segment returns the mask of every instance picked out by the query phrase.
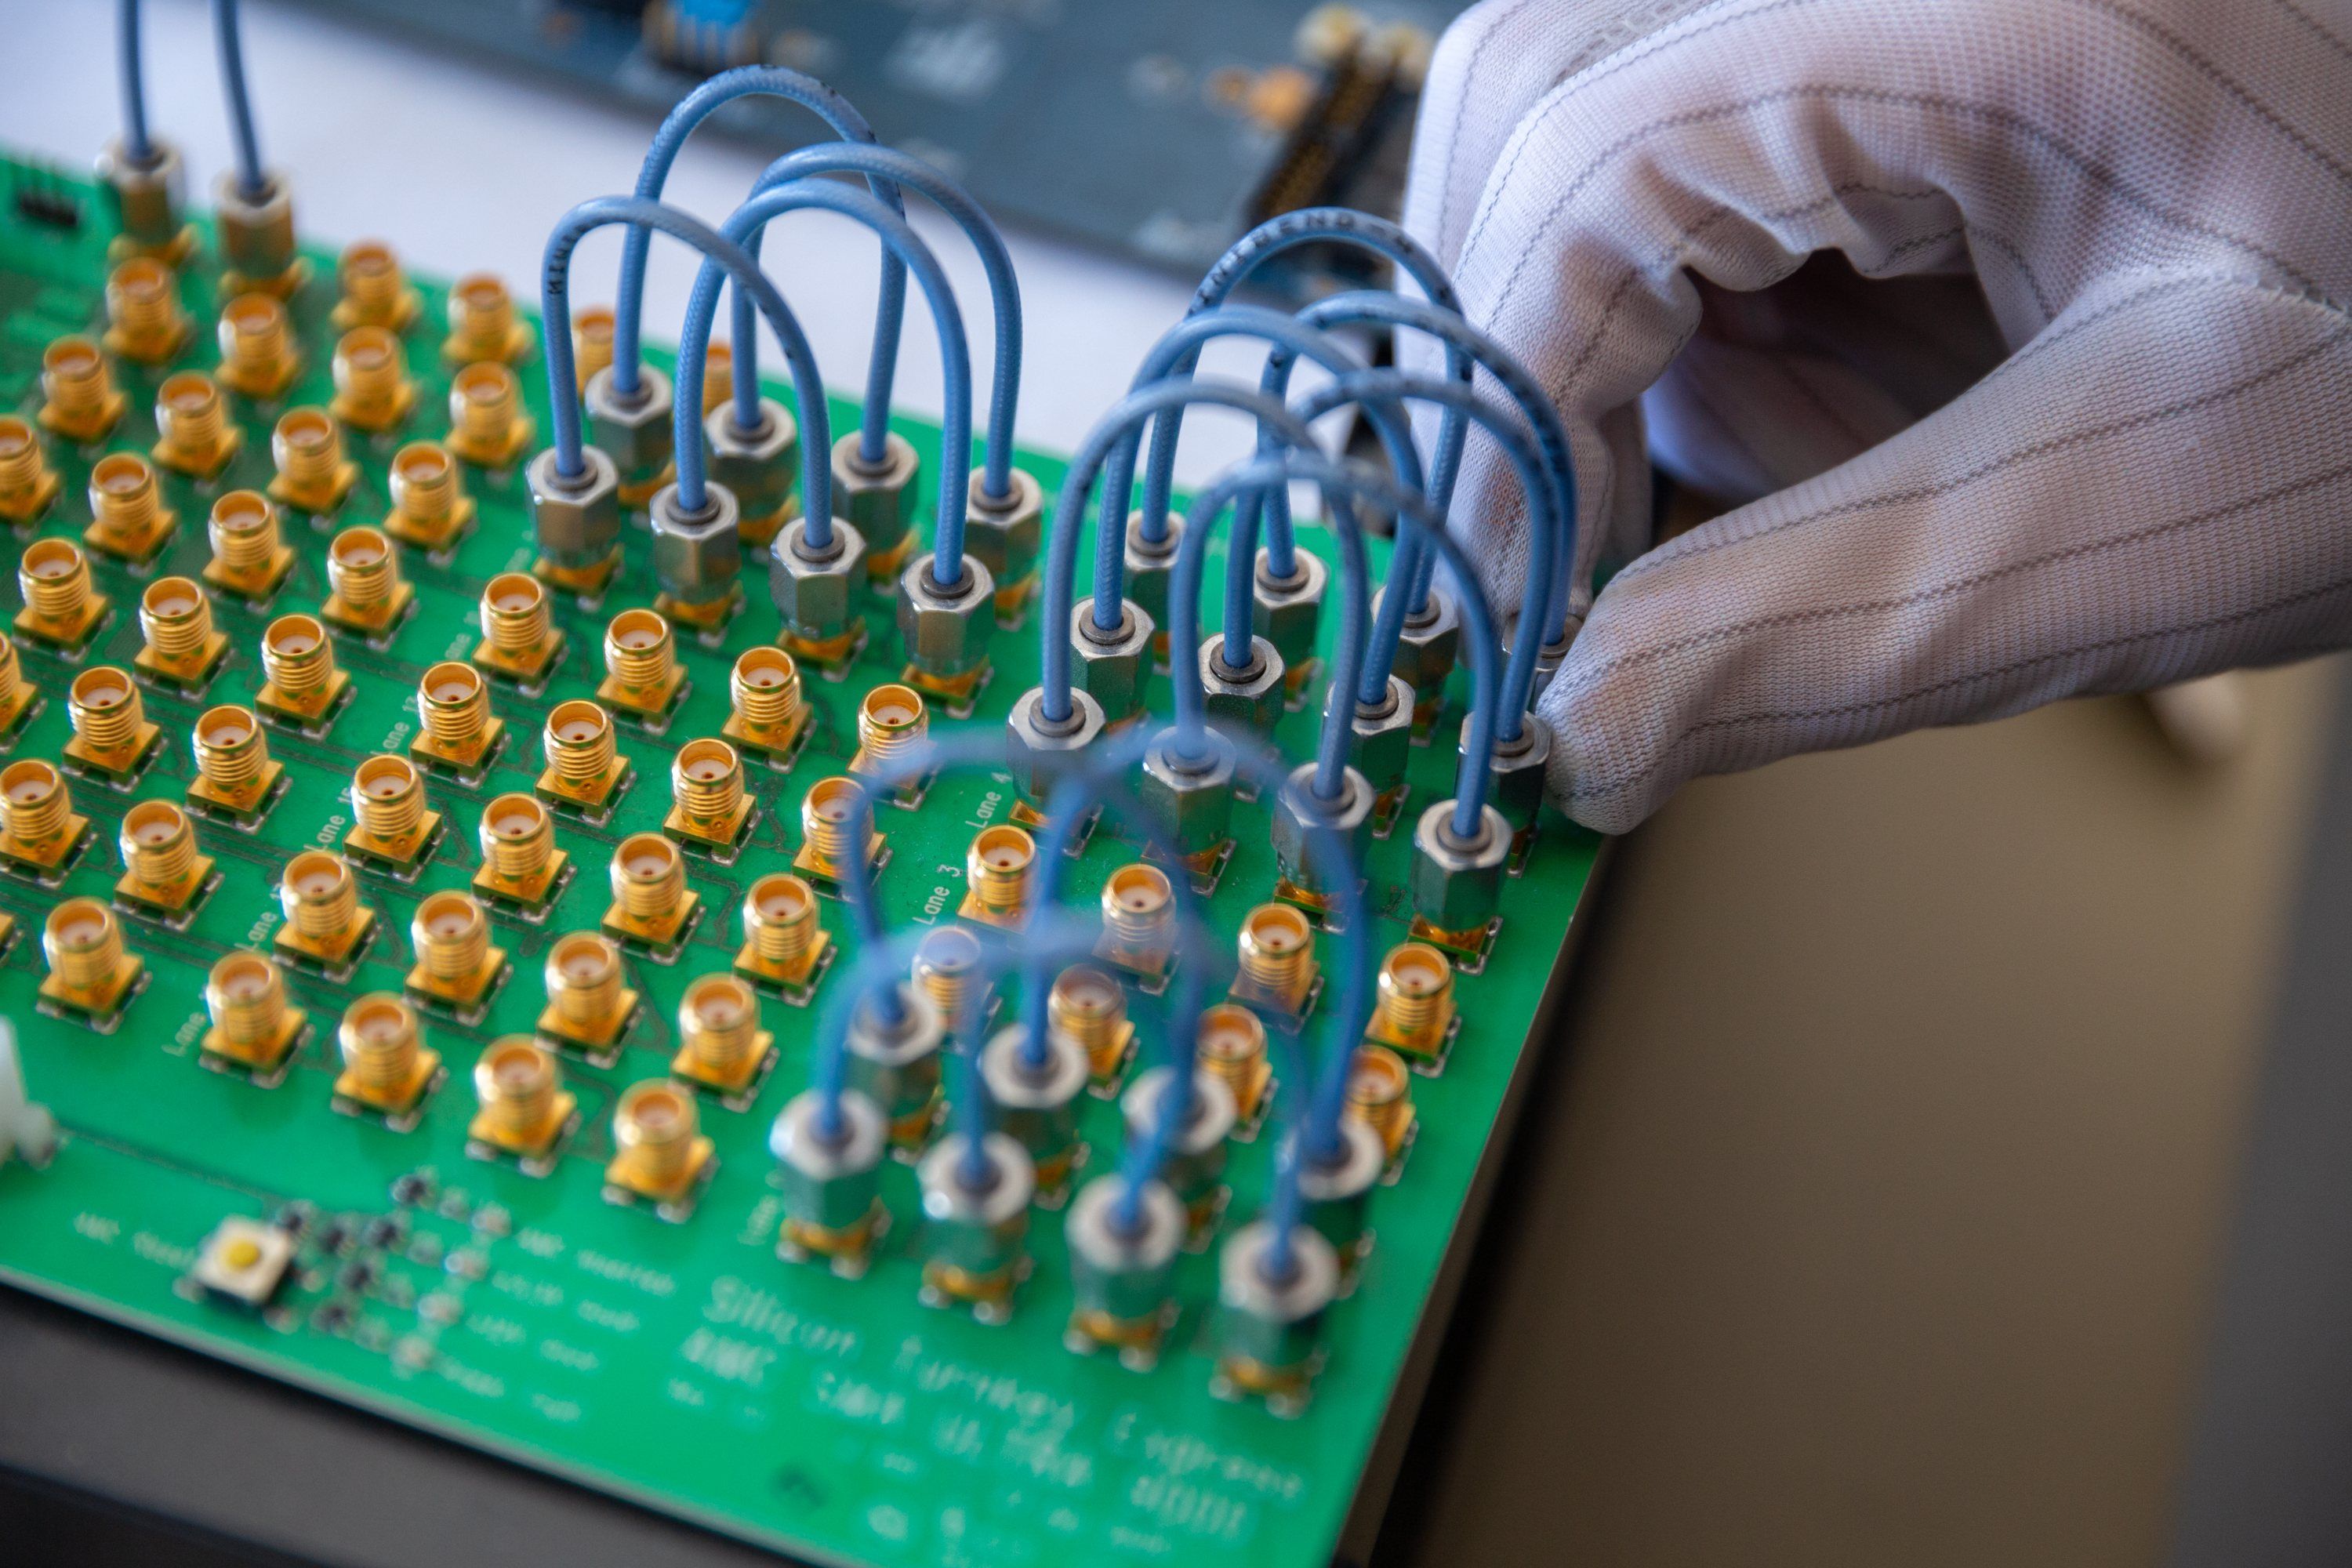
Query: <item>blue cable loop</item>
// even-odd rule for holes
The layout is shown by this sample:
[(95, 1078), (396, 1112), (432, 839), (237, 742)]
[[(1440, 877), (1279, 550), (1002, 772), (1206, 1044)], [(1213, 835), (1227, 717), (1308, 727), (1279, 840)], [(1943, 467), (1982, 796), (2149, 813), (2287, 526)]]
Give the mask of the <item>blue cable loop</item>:
[(803, 338), (781, 295), (743, 249), (694, 216), (657, 202), (634, 196), (604, 196), (584, 201), (569, 210), (552, 229), (542, 258), (541, 303), (551, 393), (551, 439), (558, 476), (575, 481), (586, 473), (581, 406), (577, 395), (569, 298), (571, 263), (580, 240), (596, 228), (625, 223), (646, 230), (658, 230), (699, 250), (751, 292), (772, 328), (786, 344)]
[[(1069, 462), (1056, 498), (1048, 532), (1041, 610), (1042, 715), (1051, 722), (1065, 723), (1072, 713), (1070, 666), (1074, 584), (1082, 516), (1107, 456), (1124, 435), (1163, 408), (1178, 402), (1224, 406), (1255, 417), (1262, 428), (1271, 427), (1287, 444), (1302, 449), (1314, 449), (1313, 434), (1280, 401), (1234, 383), (1221, 381), (1160, 381), (1125, 395), (1100, 418)], [(1094, 587), (1097, 597), (1118, 591), (1098, 577)], [(1099, 522), (1104, 529), (1115, 528), (1107, 505)]]
[[(693, 130), (725, 103), (748, 96), (776, 96), (812, 110), (843, 141), (871, 143), (875, 135), (864, 117), (839, 94), (806, 74), (781, 67), (746, 66), (710, 78), (672, 108), (651, 141), (634, 194), (646, 201), (659, 198), (671, 168)], [(882, 258), (876, 324), (861, 424), (860, 457), (877, 464), (885, 455), (896, 363), (905, 302), (905, 270), (892, 256)], [(636, 227), (624, 239), (614, 333), (613, 385), (617, 392), (634, 395), (640, 384), (642, 315), (650, 233)], [(872, 180), (868, 186), (878, 199), (903, 216), (903, 202), (888, 181)]]
[[(1004, 764), (1003, 737), (994, 731), (974, 729), (949, 736), (927, 738), (918, 745), (866, 771), (839, 774), (854, 786), (863, 807), (862, 821), (849, 825), (857, 835), (852, 841), (859, 844), (874, 828), (876, 797), (938, 773), (976, 771), (1002, 773)], [(841, 880), (863, 943), (880, 942), (885, 935), (873, 883), (873, 869), (861, 859), (856, 868)]]
[[(971, 195), (937, 168), (899, 150), (865, 143), (835, 142), (801, 149), (773, 162), (755, 184), (754, 194), (802, 178), (828, 174), (860, 174), (883, 177), (928, 197), (964, 231), (982, 264), (991, 294), (995, 339), (993, 373), (982, 469), (982, 495), (993, 502), (1009, 499), (1024, 337), (1022, 306), (1017, 278), (1000, 231)], [(734, 296), (734, 389), (739, 426), (757, 425), (758, 387), (748, 300)], [(747, 245), (756, 258), (761, 236), (754, 232)]]
[[(971, 393), (968, 343), (959, 307), (937, 258), (901, 217), (862, 191), (811, 179), (765, 190), (747, 200), (728, 220), (723, 231), (731, 238), (747, 237), (783, 213), (804, 210), (832, 211), (873, 230), (886, 249), (911, 269), (930, 307), (940, 342), (945, 394), (941, 427), (941, 462), (945, 471), (961, 471), (969, 459)], [(708, 264), (698, 277), (681, 333), (674, 411), (679, 504), (691, 511), (702, 506), (706, 468), (698, 414), (707, 369), (704, 353), (716, 313), (720, 278)], [(961, 583), (964, 507), (954, 487), (940, 484), (934, 542), (933, 580), (950, 589)], [(824, 523), (818, 526), (817, 491), (805, 490), (810, 545), (821, 549), (831, 543), (830, 453), (820, 450), (820, 423), (803, 443), (803, 474), (826, 471)], [(796, 395), (804, 406), (824, 397), (821, 384), (803, 386), (795, 366)]]
[[(1556, 496), (1536, 444), (1495, 401), (1460, 384), (1392, 370), (1356, 374), (1313, 391), (1293, 406), (1302, 418), (1310, 420), (1362, 399), (1392, 400), (1405, 398), (1436, 403), (1477, 423), (1497, 443), (1518, 478), (1529, 511), (1528, 563), (1524, 577), (1519, 614), (1522, 625), (1539, 626), (1552, 587), (1554, 553), (1559, 545)], [(1540, 638), (1519, 637), (1506, 662), (1498, 697), (1497, 739), (1507, 742), (1517, 740), (1534, 679)], [(1389, 601), (1384, 601), (1382, 623), (1387, 624)], [(1363, 690), (1371, 689), (1369, 672), (1364, 678)], [(1380, 677), (1383, 692), (1388, 679), (1385, 670)], [(1376, 627), (1374, 655), (1379, 651)]]
[[(1255, 458), (1223, 475), (1194, 499), (1178, 550), (1171, 587), (1171, 639), (1181, 647), (1186, 637), (1199, 637), (1199, 592), (1210, 523), (1223, 508), (1246, 489), (1300, 479), (1370, 504), (1395, 516), (1401, 527), (1416, 530), (1431, 542), (1463, 584), (1465, 634), (1473, 657), (1474, 696), (1457, 781), (1454, 827), (1466, 839), (1477, 837), (1489, 779), (1499, 693), (1499, 644), (1490, 607), (1465, 557), (1429, 503), (1364, 464), (1309, 453)], [(1207, 748), (1204, 695), (1196, 681), (1174, 681), (1176, 715), (1174, 755), (1197, 762)], [(1344, 548), (1352, 534), (1360, 551), (1360, 531), (1352, 508), (1338, 507), (1334, 513)], [(1356, 669), (1345, 663), (1334, 676), (1334, 691), (1351, 690)]]
[(269, 182), (262, 162), (243, 57), (240, 22), (236, 0), (213, 0), (212, 9), (219, 64), (234, 144), (238, 195), (256, 202), (269, 195)]
[(155, 155), (150, 133), (144, 79), (141, 0), (119, 0), (117, 34), (118, 68), (124, 121), (123, 146), (127, 161), (141, 166), (152, 164)]
[[(1239, 239), (1211, 268), (1195, 291), (1188, 315), (1222, 305), (1259, 266), (1285, 251), (1306, 244), (1328, 243), (1351, 246), (1386, 258), (1418, 285), (1435, 307), (1460, 315), (1463, 309), (1453, 283), (1437, 259), (1397, 224), (1350, 208), (1303, 208), (1271, 218)], [(1166, 512), (1172, 489), (1181, 411), (1172, 411), (1154, 428), (1142, 502), (1142, 535), (1153, 542), (1164, 538)], [(1466, 430), (1457, 422), (1442, 420), (1427, 490), (1441, 514), (1449, 507)], [(1123, 506), (1135, 458), (1131, 446), (1114, 472), (1116, 486), (1109, 493)], [(1449, 347), (1446, 372), (1451, 378), (1467, 381), (1471, 374), (1466, 360)], [(1197, 367), (1197, 353), (1169, 372), (1179, 379), (1189, 377)]]
[[(1459, 348), (1491, 376), (1524, 416), (1541, 452), (1559, 535), (1554, 552), (1550, 591), (1540, 626), (1555, 630), (1577, 606), (1574, 579), (1578, 533), (1578, 488), (1568, 436), (1556, 405), (1524, 365), (1501, 344), (1458, 317), (1392, 293), (1367, 290), (1332, 296), (1301, 310), (1300, 318), (1320, 327), (1350, 322), (1377, 322), (1416, 329)], [(1366, 688), (1387, 678), (1409, 602), (1400, 597), (1394, 605), (1384, 603), (1372, 644), (1374, 667), (1366, 671)], [(1434, 561), (1408, 541), (1414, 565), (1410, 605), (1416, 609), (1424, 599)], [(1408, 549), (1401, 546), (1391, 573), (1401, 576)]]

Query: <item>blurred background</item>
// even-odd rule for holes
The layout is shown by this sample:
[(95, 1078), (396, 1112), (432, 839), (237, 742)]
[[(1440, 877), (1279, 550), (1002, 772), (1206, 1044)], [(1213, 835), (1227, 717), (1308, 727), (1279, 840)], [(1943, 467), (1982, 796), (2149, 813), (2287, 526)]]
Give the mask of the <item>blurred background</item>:
[[(1378, 1561), (1642, 1564), (2321, 1563), (2352, 1552), (2352, 695), (2334, 660), (2210, 682), (2159, 702), (2105, 699), (1697, 784), (1619, 847), (1564, 1021), (1537, 1080)], [(1454, 5), (1377, 5), (1351, 14), (1264, 0), (312, 0), (247, 7), (265, 132), (313, 238), (383, 237), (426, 271), (498, 270), (528, 293), (549, 223), (584, 195), (628, 188), (656, 113), (709, 68), (768, 58), (832, 77), (896, 140), (958, 172), (1011, 227), (1031, 330), (1020, 435), (1034, 447), (1075, 445), (1228, 238), (1267, 212), (1325, 198), (1392, 207), (1421, 59)], [(13, 0), (0, 94), (0, 141), (80, 168), (115, 128), (108, 3)], [(835, 385), (865, 361), (873, 251), (819, 226), (770, 248)], [(205, 179), (228, 163), (202, 5), (152, 0), (149, 48), (156, 118)], [(697, 142), (670, 183), (673, 200), (721, 215), (803, 128), (753, 114)], [(1182, 472), (1196, 479), (1241, 454), (1244, 433), (1203, 418), (1191, 423)], [(691, 271), (657, 247), (648, 330), (670, 336)], [(937, 357), (921, 331), (908, 333), (901, 400), (937, 412)], [(617, 242), (609, 231), (583, 250), (581, 300), (608, 299)], [(982, 288), (967, 249), (919, 213), (961, 291)], [(1312, 261), (1277, 286), (1326, 287)]]

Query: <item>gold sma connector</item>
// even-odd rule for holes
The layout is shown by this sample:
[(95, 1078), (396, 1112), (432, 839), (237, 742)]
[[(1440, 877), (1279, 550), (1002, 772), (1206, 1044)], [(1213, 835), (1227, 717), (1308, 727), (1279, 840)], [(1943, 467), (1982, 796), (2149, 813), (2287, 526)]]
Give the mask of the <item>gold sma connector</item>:
[[(873, 825), (872, 804), (862, 786), (846, 776), (835, 776), (818, 781), (804, 795), (801, 808), (803, 844), (793, 858), (793, 869), (813, 879), (838, 885), (862, 865), (869, 874), (880, 865), (885, 837)], [(856, 843), (862, 826), (865, 844)]]
[(176, 356), (192, 333), (192, 323), (180, 300), (178, 277), (173, 268), (152, 257), (132, 257), (115, 267), (104, 289), (108, 323), (104, 338), (106, 349), (119, 358), (145, 365), (162, 365)]
[(416, 389), (407, 371), (402, 342), (394, 331), (383, 326), (362, 325), (347, 331), (338, 342), (331, 363), (334, 392), (329, 412), (350, 427), (377, 435), (393, 430), (405, 422), (414, 407)]
[(479, 1109), (467, 1131), (477, 1151), (515, 1155), (529, 1174), (545, 1174), (555, 1152), (577, 1121), (577, 1099), (562, 1088), (562, 1068), (557, 1058), (528, 1036), (508, 1036), (491, 1042), (478, 1060), (473, 1075)]
[(119, 847), (124, 871), (114, 886), (117, 899), (170, 921), (184, 921), (213, 879), (215, 860), (201, 853), (191, 820), (180, 806), (168, 800), (152, 798), (136, 803), (126, 811), (120, 828)]
[(489, 919), (485, 907), (469, 893), (446, 889), (430, 894), (419, 903), (410, 928), (415, 961), (405, 979), (405, 989), (413, 998), (443, 1005), (465, 1017), (478, 1015), (509, 967), (505, 952), (492, 944)]
[(1244, 917), (1238, 942), (1239, 970), (1230, 993), (1234, 999), (1288, 1021), (1305, 1016), (1316, 994), (1318, 972), (1314, 956), (1313, 928), (1305, 914), (1287, 903), (1268, 903), (1256, 906)]
[(746, 894), (742, 908), (744, 942), (734, 961), (734, 968), (742, 974), (782, 990), (789, 1000), (803, 1001), (830, 953), (831, 940), (819, 922), (819, 900), (814, 889), (800, 877), (773, 872), (756, 880)]
[(570, 806), (595, 820), (601, 820), (623, 786), (631, 767), (628, 760), (618, 752), (615, 728), (610, 715), (600, 704), (583, 700), (571, 700), (557, 704), (550, 712), (541, 734), (545, 767), (535, 785), (538, 794), (562, 806)]
[(345, 1108), (375, 1111), (399, 1131), (414, 1125), (416, 1110), (442, 1079), (439, 1055), (425, 1044), (420, 1022), (411, 1006), (400, 995), (377, 992), (354, 999), (346, 1010), (337, 1033), (344, 1068), (333, 1086), (336, 1098)]
[(552, 605), (543, 583), (527, 572), (506, 572), (490, 579), (480, 599), (480, 617), (485, 636), (473, 651), (473, 662), (530, 689), (545, 679), (563, 653), (564, 636), (553, 624)]
[(1366, 1125), (1379, 1136), (1391, 1165), (1397, 1161), (1412, 1131), (1415, 1116), (1411, 1092), (1411, 1073), (1399, 1055), (1376, 1044), (1359, 1047), (1350, 1062), (1344, 1113)]
[(256, 696), (256, 706), (266, 713), (306, 729), (320, 729), (345, 700), (351, 686), (350, 675), (338, 667), (331, 641), (321, 620), (300, 613), (277, 617), (263, 632), (260, 656), (265, 680)]
[(572, 335), (577, 386), (582, 393), (596, 374), (612, 364), (615, 316), (612, 307), (593, 304), (580, 310), (573, 316)]
[(680, 1047), (670, 1066), (675, 1076), (731, 1098), (745, 1096), (754, 1089), (774, 1058), (773, 1035), (761, 1027), (757, 993), (747, 982), (731, 973), (705, 975), (689, 984), (678, 1012)]
[(154, 580), (143, 590), (138, 613), (144, 643), (134, 658), (134, 666), (142, 674), (181, 688), (199, 689), (205, 685), (226, 654), (227, 636), (215, 627), (211, 603), (199, 584), (186, 577), (173, 576)]
[(302, 851), (288, 862), (280, 875), (279, 899), (285, 920), (273, 942), (280, 955), (333, 973), (345, 972), (372, 934), (375, 912), (360, 902), (357, 879), (347, 861), (325, 850)]
[(408, 285), (401, 263), (390, 246), (380, 240), (360, 240), (342, 251), (337, 268), (341, 295), (332, 310), (332, 323), (344, 332), (365, 327), (402, 333), (415, 321), (421, 306), (417, 291)]
[(18, 634), (58, 648), (76, 649), (86, 645), (108, 616), (111, 602), (95, 588), (88, 558), (78, 545), (68, 540), (47, 536), (26, 546), (19, 559), (18, 577), (23, 604), (13, 623)]
[(114, 666), (93, 666), (77, 674), (68, 689), (68, 716), (74, 732), (62, 750), (67, 760), (79, 769), (120, 782), (128, 780), (141, 771), (160, 740), (160, 729), (146, 717), (142, 695), (130, 672)]
[(306, 406), (290, 409), (277, 421), (270, 446), (277, 472), (268, 487), (270, 497), (283, 505), (317, 515), (329, 515), (337, 510), (357, 480), (357, 465), (347, 457), (342, 428), (324, 408)]
[(196, 372), (180, 372), (166, 378), (158, 389), (155, 408), (158, 439), (150, 451), (158, 466), (199, 479), (215, 478), (242, 447), (243, 428), (229, 418), (228, 406), (218, 384), (209, 376)]
[(616, 614), (606, 628), (603, 647), (606, 674), (597, 689), (596, 697), (610, 709), (648, 719), (659, 719), (674, 706), (685, 686), (686, 672), (677, 660), (674, 630), (665, 617), (646, 608), (630, 608)]
[(256, 822), (267, 810), (282, 785), (283, 765), (269, 755), (263, 723), (252, 709), (224, 704), (206, 710), (197, 721), (191, 739), (198, 774), (187, 786), (188, 799), (208, 810), (243, 823)]
[(968, 928), (946, 924), (931, 930), (919, 943), (910, 965), (910, 979), (932, 1002), (950, 1030), (976, 1033), (992, 1005), (992, 991), (985, 986), (982, 967), (984, 955), (978, 938)]
[(422, 774), (404, 756), (383, 752), (364, 759), (355, 769), (348, 795), (356, 820), (342, 840), (346, 851), (403, 872), (417, 865), (428, 855), (440, 831), (441, 816), (428, 807)]
[(52, 506), (63, 484), (60, 477), (49, 462), (34, 425), (15, 416), (0, 416), (0, 521), (19, 527), (34, 522)]
[(537, 1024), (539, 1035), (599, 1061), (609, 1060), (639, 1010), (640, 995), (627, 986), (623, 952), (613, 941), (599, 932), (577, 931), (560, 937), (550, 948), (543, 973), (547, 1004)]
[(205, 984), (205, 999), (211, 1024), (201, 1040), (205, 1057), (246, 1070), (266, 1081), (274, 1081), (307, 1028), (307, 1013), (290, 1005), (282, 970), (266, 954), (236, 949), (215, 963)]
[(279, 398), (299, 376), (301, 368), (285, 303), (270, 294), (256, 292), (233, 296), (223, 304), (216, 331), (221, 361), (216, 375), (220, 384), (259, 402)]
[(142, 961), (126, 949), (121, 929), (111, 910), (97, 898), (71, 898), (53, 907), (45, 921), (42, 942), (48, 973), (38, 988), (42, 1000), (110, 1027), (145, 974)]
[(446, 551), (467, 534), (476, 516), (476, 504), (465, 491), (462, 468), (447, 448), (430, 441), (406, 444), (393, 457), (388, 487), (393, 505), (385, 519), (384, 531), (402, 542), (434, 553)]
[[(929, 722), (927, 705), (922, 696), (909, 686), (887, 682), (871, 689), (861, 701), (856, 721), (858, 747), (851, 764), (853, 772), (874, 773), (914, 752), (927, 740)], [(896, 786), (903, 794), (919, 791), (920, 781), (902, 778)]]
[(530, 350), (530, 329), (518, 318), (511, 294), (502, 280), (493, 275), (478, 273), (460, 278), (450, 290), (447, 305), (448, 333), (442, 345), (445, 357), (460, 364), (491, 362), (518, 363)]
[(1370, 1040), (1412, 1058), (1441, 1059), (1451, 1041), (1456, 1018), (1454, 970), (1444, 952), (1427, 943), (1411, 942), (1398, 944), (1385, 957), (1379, 973), (1376, 1007), (1366, 1033)]
[(804, 699), (798, 663), (788, 651), (772, 645), (758, 645), (740, 655), (730, 673), (730, 689), (732, 710), (721, 733), (740, 748), (756, 752), (782, 765), (790, 766), (809, 730), (812, 715)]
[(472, 880), (477, 893), (514, 907), (534, 919), (550, 904), (566, 879), (570, 857), (556, 846), (552, 816), (532, 794), (510, 793), (495, 797), (484, 808), (478, 834), (483, 863)]
[(44, 400), (37, 417), (42, 426), (62, 439), (86, 445), (104, 439), (117, 426), (127, 405), (127, 396), (115, 386), (110, 366), (98, 344), (87, 337), (69, 335), (50, 342), (44, 353), (41, 383)]
[(1087, 1058), (1091, 1079), (1099, 1087), (1117, 1083), (1132, 1056), (1136, 1031), (1128, 1013), (1125, 989), (1111, 973), (1090, 965), (1075, 965), (1064, 970), (1056, 978), (1047, 998), (1048, 1030), (1081, 1047)]
[(674, 805), (664, 821), (665, 833), (716, 851), (731, 851), (741, 842), (756, 805), (747, 791), (740, 757), (725, 742), (705, 738), (688, 742), (676, 754), (670, 773)]
[(603, 919), (604, 929), (614, 937), (666, 954), (681, 943), (697, 912), (698, 896), (687, 885), (684, 855), (670, 838), (660, 834), (639, 833), (624, 839), (614, 852), (609, 872), (613, 900)]
[(320, 611), (321, 617), (344, 629), (371, 639), (383, 639), (407, 616), (415, 599), (414, 586), (404, 579), (396, 550), (385, 533), (373, 527), (356, 526), (338, 531), (328, 546), (326, 566), (330, 593)]
[(1024, 829), (1002, 822), (981, 829), (974, 837), (968, 850), (966, 866), (967, 891), (959, 911), (963, 918), (1005, 928), (1018, 925), (1026, 915), (1036, 853), (1035, 842)]
[(523, 410), (520, 382), (515, 371), (504, 363), (487, 361), (467, 364), (454, 375), (448, 395), (450, 427), (445, 445), (457, 457), (486, 469), (504, 469), (511, 467), (530, 446), (536, 426)]
[(253, 603), (267, 602), (284, 581), (293, 563), (293, 550), (283, 542), (278, 509), (267, 496), (251, 489), (227, 491), (214, 502), (206, 526), (213, 555), (202, 572), (206, 583)]
[(1197, 1056), (1201, 1070), (1224, 1083), (1234, 1095), (1238, 1119), (1246, 1125), (1266, 1103), (1272, 1070), (1267, 1055), (1267, 1037), (1263, 1021), (1250, 1009), (1229, 1003), (1213, 1005), (1202, 1011), (1196, 1036)]
[(689, 1213), (696, 1190), (715, 1167), (712, 1141), (699, 1132), (698, 1107), (691, 1092), (668, 1080), (650, 1080), (633, 1085), (622, 1095), (614, 1117), (614, 1141), (618, 1153), (606, 1168), (607, 1195), (617, 1201), (650, 1200), (665, 1218), (681, 1221)]
[(1099, 899), (1104, 931), (1096, 946), (1097, 956), (1152, 984), (1163, 981), (1173, 963), (1176, 928), (1173, 887), (1164, 870), (1147, 862), (1133, 862), (1115, 869), (1105, 883)]
[(178, 526), (176, 513), (166, 505), (158, 475), (147, 459), (135, 453), (115, 452), (101, 458), (92, 467), (88, 493), (93, 520), (83, 531), (84, 543), (103, 554), (137, 565), (151, 561), (166, 544)]
[(417, 700), (421, 727), (408, 747), (412, 758), (467, 778), (478, 775), (498, 751), (505, 725), (491, 711), (489, 684), (474, 665), (449, 659), (429, 667), (419, 681)]
[(39, 689), (25, 678), (14, 641), (0, 636), (0, 743), (12, 736), (40, 701)]
[(37, 877), (47, 878), (61, 870), (75, 855), (89, 827), (88, 819), (75, 812), (67, 779), (52, 763), (40, 758), (25, 758), (0, 768), (0, 859)]

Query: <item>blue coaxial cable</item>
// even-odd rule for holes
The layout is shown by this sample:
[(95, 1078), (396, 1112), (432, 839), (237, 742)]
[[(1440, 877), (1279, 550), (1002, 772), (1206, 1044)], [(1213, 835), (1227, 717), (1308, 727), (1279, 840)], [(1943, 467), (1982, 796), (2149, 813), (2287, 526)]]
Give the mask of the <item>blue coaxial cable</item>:
[(123, 118), (123, 151), (129, 162), (141, 166), (152, 165), (155, 156), (150, 132), (144, 76), (141, 0), (119, 0), (117, 15), (117, 55)]
[(234, 144), (238, 195), (248, 200), (258, 201), (269, 195), (269, 182), (261, 156), (242, 51), (241, 26), (236, 0), (213, 0), (212, 7), (218, 59)]

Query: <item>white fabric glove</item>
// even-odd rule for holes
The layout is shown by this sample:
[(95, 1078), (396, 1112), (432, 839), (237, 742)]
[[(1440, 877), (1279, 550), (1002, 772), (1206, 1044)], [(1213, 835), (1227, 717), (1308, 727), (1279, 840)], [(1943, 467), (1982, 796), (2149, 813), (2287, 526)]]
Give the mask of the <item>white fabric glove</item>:
[[(1633, 826), (1687, 778), (1931, 725), (1991, 719), (2074, 693), (2139, 689), (2233, 666), (2290, 660), (2352, 639), (2352, 0), (1487, 0), (1447, 32), (1423, 100), (1405, 220), (1454, 271), (1470, 317), (1524, 359), (1565, 414), (1580, 483), (1579, 565), (1631, 561), (1602, 593), (1539, 709), (1558, 735), (1552, 789), (1575, 818), (1606, 831)], [(1496, 603), (1516, 603), (1525, 515), (1507, 468), (1475, 437), (1456, 513)], [(1680, 477), (1743, 505), (1653, 549), (1647, 449)]]

